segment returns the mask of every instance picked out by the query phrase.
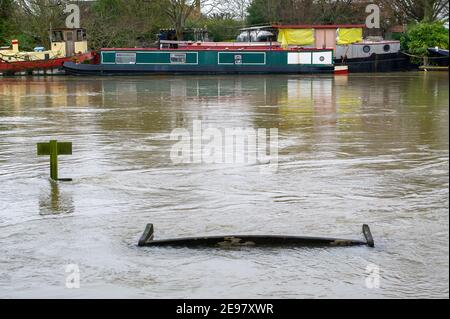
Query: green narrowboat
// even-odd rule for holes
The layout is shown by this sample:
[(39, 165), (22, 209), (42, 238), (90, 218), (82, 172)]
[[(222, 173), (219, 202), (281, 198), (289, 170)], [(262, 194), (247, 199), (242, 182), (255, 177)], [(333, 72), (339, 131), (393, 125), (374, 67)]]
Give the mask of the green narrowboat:
[(148, 48), (125, 48), (103, 49), (99, 51), (97, 61), (90, 64), (68, 62), (63, 64), (65, 71), (70, 74), (83, 75), (125, 75), (148, 74), (262, 74), (277, 73), (281, 74), (318, 73), (334, 73), (334, 54), (332, 49), (315, 49), (311, 48), (299, 49), (286, 49), (268, 46), (267, 47), (235, 46), (226, 47), (193, 45), (174, 49)]

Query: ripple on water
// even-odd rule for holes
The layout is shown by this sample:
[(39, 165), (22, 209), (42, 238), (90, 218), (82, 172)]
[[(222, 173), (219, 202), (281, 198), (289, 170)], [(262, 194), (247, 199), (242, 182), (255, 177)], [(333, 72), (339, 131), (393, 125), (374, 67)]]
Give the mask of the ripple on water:
[[(72, 297), (273, 298), (338, 297), (363, 298), (448, 297), (448, 184), (448, 78), (437, 74), (407, 73), (383, 75), (353, 75), (346, 78), (279, 76), (222, 76), (79, 78), (67, 77), (17, 79), (0, 82), (0, 239), (2, 243), (0, 265), (0, 297)], [(174, 164), (170, 159), (170, 132), (179, 126), (191, 130), (193, 120), (202, 120), (204, 126), (279, 128), (279, 154), (277, 170), (263, 170), (268, 165)], [(370, 223), (376, 244), (376, 248), (358, 247), (327, 249), (189, 249), (137, 248), (136, 243), (146, 224), (154, 223), (156, 238), (227, 234), (280, 234), (362, 238), (361, 224)], [(73, 177), (73, 182), (53, 184), (48, 179), (48, 158), (35, 156), (35, 143), (52, 139), (73, 141), (73, 155), (59, 158), (60, 177)], [(80, 267), (82, 290), (70, 291), (64, 287), (65, 265), (74, 263)], [(366, 289), (368, 265), (379, 267), (381, 289)]]

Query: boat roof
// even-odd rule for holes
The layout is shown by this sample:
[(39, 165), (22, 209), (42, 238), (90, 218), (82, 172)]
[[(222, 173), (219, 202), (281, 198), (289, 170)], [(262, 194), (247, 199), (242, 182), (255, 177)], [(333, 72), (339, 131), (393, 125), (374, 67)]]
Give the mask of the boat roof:
[(309, 24), (301, 25), (278, 25), (276, 24), (271, 26), (276, 29), (328, 29), (349, 28), (363, 28), (366, 26), (363, 24), (345, 24), (325, 25), (307, 25)]
[(286, 49), (279, 46), (269, 46), (271, 45), (263, 46), (199, 46), (187, 46), (176, 48), (118, 48), (103, 48), (99, 51), (175, 51), (173, 52), (180, 51), (228, 51), (232, 52), (239, 51), (324, 51), (333, 50), (333, 48), (312, 48), (302, 47), (290, 48)]
[(398, 40), (387, 40), (373, 41), (364, 39), (360, 42), (356, 42), (351, 44), (354, 45), (368, 45), (385, 44), (398, 44), (401, 42)]
[(259, 26), (247, 27), (239, 29), (241, 31), (252, 31), (264, 29), (273, 28), (273, 26), (271, 25), (266, 25), (262, 26)]
[(432, 48), (428, 48), (428, 50), (430, 53), (434, 53), (444, 56), (449, 56), (449, 50), (443, 49), (436, 47)]
[(65, 27), (61, 28), (52, 28), (47, 30), (50, 31), (68, 31), (81, 30), (86, 31), (86, 29), (84, 28), (68, 28)]

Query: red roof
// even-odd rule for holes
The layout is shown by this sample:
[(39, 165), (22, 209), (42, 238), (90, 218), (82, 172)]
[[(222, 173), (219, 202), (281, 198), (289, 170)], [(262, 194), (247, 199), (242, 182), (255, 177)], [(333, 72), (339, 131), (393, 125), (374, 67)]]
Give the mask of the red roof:
[(238, 46), (233, 47), (217, 46), (208, 47), (206, 46), (195, 46), (197, 47), (189, 46), (184, 47), (176, 48), (164, 48), (160, 49), (156, 48), (103, 48), (99, 51), (134, 51), (132, 52), (141, 51), (166, 51), (164, 52), (171, 51), (219, 51), (223, 52), (250, 51), (265, 51), (263, 52), (272, 51), (314, 51), (333, 50), (333, 48), (306, 48), (302, 47), (296, 48), (285, 49), (278, 46), (258, 46), (254, 47)]
[(364, 28), (366, 24), (341, 24), (337, 25), (272, 25), (273, 28), (284, 29), (328, 29), (349, 28)]

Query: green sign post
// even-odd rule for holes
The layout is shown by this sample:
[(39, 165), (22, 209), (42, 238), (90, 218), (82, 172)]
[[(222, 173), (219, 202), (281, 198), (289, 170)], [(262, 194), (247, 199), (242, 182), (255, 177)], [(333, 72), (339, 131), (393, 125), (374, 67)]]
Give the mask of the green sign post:
[(50, 140), (50, 143), (37, 143), (37, 155), (50, 155), (50, 176), (54, 181), (58, 180), (58, 155), (72, 155), (72, 142), (57, 142), (57, 140)]

